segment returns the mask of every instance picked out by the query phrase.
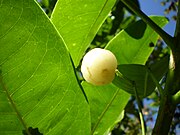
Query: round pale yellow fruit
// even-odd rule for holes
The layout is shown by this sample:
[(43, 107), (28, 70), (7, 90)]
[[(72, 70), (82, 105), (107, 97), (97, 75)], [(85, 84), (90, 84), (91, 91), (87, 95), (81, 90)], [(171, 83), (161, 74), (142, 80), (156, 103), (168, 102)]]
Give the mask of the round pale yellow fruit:
[(81, 70), (83, 76), (86, 81), (94, 85), (103, 85), (111, 83), (115, 76), (115, 71), (117, 67), (117, 60), (114, 54), (108, 50), (103, 49), (99, 48), (95, 48), (88, 52), (84, 57), (82, 61)]

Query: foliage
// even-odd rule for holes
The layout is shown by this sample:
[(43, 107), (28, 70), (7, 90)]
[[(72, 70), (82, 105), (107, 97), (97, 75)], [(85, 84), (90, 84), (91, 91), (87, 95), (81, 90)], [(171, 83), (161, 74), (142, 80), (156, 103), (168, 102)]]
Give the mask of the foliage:
[[(171, 48), (163, 48), (162, 42), (159, 42), (159, 32), (156, 28), (160, 29), (168, 22), (166, 18), (158, 16), (148, 17), (151, 21), (157, 23), (152, 25), (141, 20), (137, 20), (137, 16), (133, 10), (140, 12), (140, 7), (138, 1), (136, 0), (129, 4), (119, 0), (88, 0), (84, 1), (80, 0), (69, 1), (63, 0), (39, 0), (39, 4), (32, 0), (21, 0), (17, 1), (13, 0), (0, 0), (0, 100), (0, 134), (6, 135), (17, 134), (37, 135), (45, 134), (57, 135), (74, 134), (82, 135), (95, 134), (109, 134), (110, 132), (114, 135), (119, 134), (136, 134), (145, 132), (145, 128), (143, 124), (141, 106), (145, 115), (145, 109), (143, 99), (147, 97), (158, 101), (166, 107), (166, 97), (174, 98), (172, 95), (167, 96), (164, 87), (170, 89), (168, 83), (172, 83), (168, 74), (172, 72), (168, 67), (171, 50), (174, 54), (173, 44), (167, 45)], [(115, 79), (111, 84), (97, 87), (87, 83), (82, 78), (79, 69), (83, 55), (90, 49), (96, 47), (101, 47), (112, 51), (117, 58), (119, 64)], [(178, 121), (175, 116), (170, 132), (173, 132), (173, 128), (177, 126)], [(162, 38), (166, 41), (172, 38), (160, 31)], [(173, 89), (174, 93), (179, 91), (178, 86)], [(170, 111), (174, 112), (176, 105), (175, 103)], [(145, 119), (146, 123), (152, 118), (147, 116)], [(157, 98), (151, 98), (155, 92)], [(175, 59), (175, 65), (180, 61)], [(147, 113), (154, 113), (151, 109)], [(179, 77), (177, 81), (173, 80), (177, 85)], [(168, 80), (167, 83), (161, 79)], [(133, 127), (138, 124), (137, 128)], [(140, 122), (142, 126), (142, 132), (141, 129)], [(152, 130), (148, 128), (148, 132)]]

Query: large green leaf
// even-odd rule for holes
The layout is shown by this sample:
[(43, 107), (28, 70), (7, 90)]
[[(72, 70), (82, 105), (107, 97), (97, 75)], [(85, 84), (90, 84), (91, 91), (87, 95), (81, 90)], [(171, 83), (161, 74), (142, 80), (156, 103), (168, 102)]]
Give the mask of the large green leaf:
[(54, 24), (59, 32), (62, 36), (64, 40), (67, 45), (73, 60), (75, 64), (75, 66), (77, 66), (85, 51), (90, 44), (98, 30), (100, 26), (103, 22), (109, 13), (116, 0), (71, 0), (73, 1), (65, 0), (58, 0), (58, 1), (53, 12), (51, 19)]
[[(138, 21), (130, 26), (124, 30), (123, 30), (115, 37), (109, 42), (106, 48), (106, 49), (110, 50), (114, 53), (117, 58), (118, 62), (118, 64), (145, 64), (147, 60), (154, 48), (155, 47), (151, 47), (150, 44), (155, 44), (158, 38), (158, 36), (156, 32), (147, 25), (141, 20)], [(165, 17), (161, 17), (155, 16), (150, 18), (154, 21), (161, 27), (162, 27), (169, 22), (167, 20)]]
[(86, 135), (90, 134), (90, 124), (89, 107), (79, 86), (75, 76), (70, 58), (65, 46), (60, 36), (44, 13), (33, 0), (0, 0), (0, 68), (1, 72), (0, 77), (0, 135), (21, 135), (23, 130), (38, 128), (40, 132), (46, 135), (68, 135), (73, 134), (82, 135)]
[(112, 84), (103, 86), (92, 86), (92, 85), (85, 82), (82, 83), (82, 84), (89, 101), (91, 113), (91, 117), (92, 129), (91, 134), (98, 135), (105, 135), (109, 133), (117, 123), (118, 122), (123, 118), (123, 110), (128, 101), (130, 97), (131, 96), (127, 93), (118, 88)]

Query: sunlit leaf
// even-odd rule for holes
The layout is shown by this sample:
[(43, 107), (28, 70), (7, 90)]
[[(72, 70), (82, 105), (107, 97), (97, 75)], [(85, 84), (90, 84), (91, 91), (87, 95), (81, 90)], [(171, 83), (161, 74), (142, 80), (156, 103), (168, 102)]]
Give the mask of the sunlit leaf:
[(90, 44), (104, 20), (105, 20), (116, 0), (74, 0), (70, 1), (66, 0), (58, 0), (58, 1), (53, 12), (51, 19), (54, 24), (59, 32), (62, 36), (69, 50), (73, 60), (75, 64), (77, 67), (85, 51)]
[(112, 84), (103, 86), (92, 86), (92, 85), (85, 82), (82, 83), (83, 87), (88, 98), (89, 104), (90, 104), (91, 116), (92, 129), (91, 134), (98, 135), (108, 134), (113, 128), (123, 117), (123, 110), (129, 99), (130, 95), (127, 93), (118, 88)]
[(65, 46), (60, 36), (47, 17), (36, 3), (32, 0), (0, 0), (0, 68), (1, 72), (0, 77), (0, 135), (20, 135), (24, 132), (35, 130), (47, 135), (59, 135), (82, 134), (86, 135), (90, 134), (90, 124), (89, 107), (77, 82), (69, 56)]
[[(106, 48), (107, 49), (112, 51), (116, 56), (119, 64), (145, 64), (147, 60), (154, 48), (150, 46), (151, 43), (156, 44), (158, 37), (157, 33), (141, 20), (138, 21), (130, 26), (124, 30), (123, 30), (109, 42)], [(154, 17), (150, 17), (160, 26), (162, 27), (169, 22), (167, 20), (165, 17), (161, 17), (155, 16)]]

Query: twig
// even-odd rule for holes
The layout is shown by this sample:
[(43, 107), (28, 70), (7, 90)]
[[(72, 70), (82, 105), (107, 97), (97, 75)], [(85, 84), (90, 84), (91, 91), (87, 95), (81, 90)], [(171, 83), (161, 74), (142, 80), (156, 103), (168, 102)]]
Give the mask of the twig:
[(134, 87), (135, 95), (137, 102), (139, 114), (141, 125), (142, 131), (142, 135), (146, 135), (146, 128), (144, 119), (142, 111), (142, 107), (140, 101), (137, 91), (136, 85), (134, 81)]
[(171, 36), (162, 29), (154, 22), (145, 14), (131, 1), (133, 0), (121, 0), (124, 4), (136, 14), (146, 23), (154, 30), (158, 33), (169, 47), (172, 48), (174, 43), (173, 37)]

